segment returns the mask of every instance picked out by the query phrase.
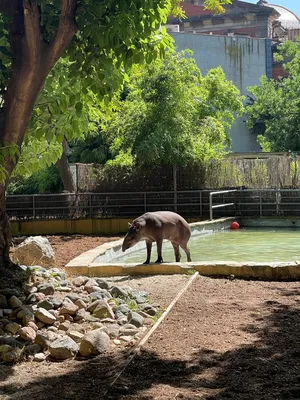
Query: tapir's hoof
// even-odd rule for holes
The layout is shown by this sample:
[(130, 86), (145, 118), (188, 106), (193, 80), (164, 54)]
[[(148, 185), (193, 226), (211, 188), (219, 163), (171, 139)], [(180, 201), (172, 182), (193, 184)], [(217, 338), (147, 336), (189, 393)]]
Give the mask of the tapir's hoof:
[(150, 264), (150, 260), (146, 260), (143, 264), (143, 265), (147, 265)]
[(157, 263), (163, 263), (163, 259), (158, 259), (154, 262)]

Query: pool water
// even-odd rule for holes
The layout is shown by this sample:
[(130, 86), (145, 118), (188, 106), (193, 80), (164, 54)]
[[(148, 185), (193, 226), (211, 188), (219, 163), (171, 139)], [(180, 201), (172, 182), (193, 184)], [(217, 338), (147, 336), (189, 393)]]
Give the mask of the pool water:
[[(247, 229), (229, 230), (220, 231), (215, 233), (192, 236), (188, 245), (190, 249), (192, 261), (221, 261), (254, 262), (283, 262), (300, 260), (300, 230), (295, 228), (245, 228)], [(146, 259), (146, 245), (145, 248), (114, 259), (113, 262), (138, 263), (143, 263)], [(170, 242), (164, 241), (162, 252), (164, 262), (174, 262), (175, 258), (173, 248)], [(151, 262), (154, 262), (157, 258), (156, 246), (152, 246)], [(186, 255), (181, 248), (181, 262), (186, 262)]]

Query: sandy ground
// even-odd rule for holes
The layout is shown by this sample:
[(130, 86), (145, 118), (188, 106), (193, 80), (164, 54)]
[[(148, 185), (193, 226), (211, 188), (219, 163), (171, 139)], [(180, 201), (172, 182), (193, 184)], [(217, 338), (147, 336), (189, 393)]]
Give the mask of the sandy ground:
[[(300, 291), (298, 282), (272, 282), (214, 279), (199, 276), (144, 347), (140, 355), (136, 356), (111, 388), (109, 387), (115, 376), (124, 366), (131, 350), (114, 351), (87, 361), (71, 360), (61, 363), (45, 362), (38, 364), (33, 362), (10, 366), (0, 365), (0, 400), (109, 399), (216, 399), (273, 400), (300, 399), (300, 309)], [(149, 291), (151, 302), (157, 302), (166, 307), (191, 277), (186, 275), (156, 276), (148, 277), (114, 277), (119, 284), (129, 285)], [(78, 242), (82, 252), (98, 245), (107, 238), (70, 237), (61, 239), (57, 236), (50, 238), (61, 265), (78, 255)]]

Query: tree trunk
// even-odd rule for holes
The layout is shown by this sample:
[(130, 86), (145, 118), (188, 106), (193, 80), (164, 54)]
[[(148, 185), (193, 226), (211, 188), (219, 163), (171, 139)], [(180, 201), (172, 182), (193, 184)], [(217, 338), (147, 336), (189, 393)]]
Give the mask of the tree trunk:
[(61, 157), (57, 162), (57, 166), (59, 170), (60, 177), (63, 183), (64, 189), (66, 191), (72, 193), (74, 193), (76, 189), (75, 190), (75, 185), (68, 160), (67, 154), (68, 148), (68, 144), (66, 140), (64, 140), (62, 144), (63, 148), (63, 152)]
[[(37, 2), (26, 0), (11, 0), (6, 8), (0, 1), (1, 10), (9, 15), (11, 21), (9, 30), (11, 50), (13, 54), (9, 80), (3, 97), (4, 105), (0, 115), (0, 148), (3, 146), (16, 145), (21, 149), (25, 134), (35, 103), (47, 76), (69, 44), (77, 30), (77, 26), (75, 22), (76, 0), (65, 0), (61, 2), (61, 12), (55, 38), (49, 43), (43, 40), (40, 10)], [(15, 265), (9, 260), (10, 236), (9, 222), (6, 215), (5, 204), (6, 188), (8, 184), (8, 178), (5, 183), (0, 185), (0, 264), (1, 284), (6, 281), (4, 277), (10, 280), (11, 275)], [(15, 157), (7, 156), (3, 164), (9, 179), (17, 163), (18, 159), (15, 154)], [(18, 283), (20, 278), (16, 277)]]

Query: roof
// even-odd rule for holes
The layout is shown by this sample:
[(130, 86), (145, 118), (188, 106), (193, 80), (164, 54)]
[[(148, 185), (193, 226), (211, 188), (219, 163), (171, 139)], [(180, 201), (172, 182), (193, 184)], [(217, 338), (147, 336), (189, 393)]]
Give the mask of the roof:
[(284, 28), (289, 29), (300, 29), (300, 20), (298, 16), (293, 12), (285, 7), (273, 4), (266, 4), (264, 5), (273, 8), (280, 13), (280, 17), (278, 18)]

